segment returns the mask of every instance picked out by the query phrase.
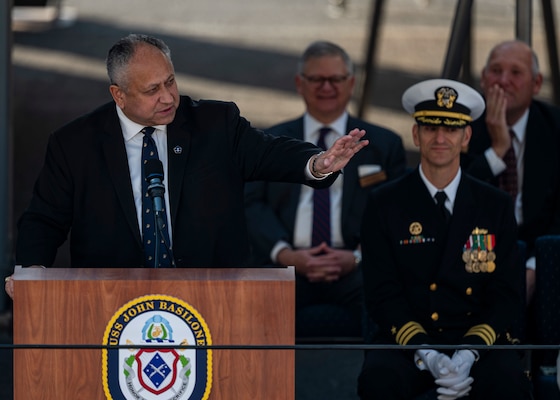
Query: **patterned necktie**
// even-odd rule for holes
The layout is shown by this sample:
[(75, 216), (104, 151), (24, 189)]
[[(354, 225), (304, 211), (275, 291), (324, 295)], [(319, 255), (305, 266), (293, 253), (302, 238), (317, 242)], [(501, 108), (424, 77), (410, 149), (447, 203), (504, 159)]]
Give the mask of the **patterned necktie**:
[[(330, 246), (331, 244), (331, 220), (330, 203), (330, 191), (328, 187), (324, 189), (315, 189), (313, 195), (313, 214), (312, 237), (312, 246), (316, 246), (324, 242)], [(328, 127), (324, 127), (319, 130), (319, 138), (316, 145), (324, 150), (326, 150), (325, 137), (332, 129)]]
[[(146, 127), (141, 131), (144, 135), (143, 139), (142, 156), (142, 164), (141, 168), (142, 172), (142, 226), (142, 231), (146, 266), (151, 268), (166, 267), (171, 266), (169, 243), (169, 233), (167, 227), (167, 218), (164, 210), (161, 216), (163, 222), (160, 235), (156, 236), (156, 231), (157, 227), (155, 217), (153, 210), (153, 200), (148, 193), (148, 188), (149, 184), (145, 178), (145, 165), (148, 159), (154, 159), (159, 160), (157, 149), (152, 134), (156, 128), (150, 127)], [(160, 245), (156, 243), (157, 236), (160, 238)], [(160, 260), (156, 263), (156, 256)]]
[(515, 140), (515, 136), (513, 130), (510, 130), (510, 134), (512, 142), (510, 147), (506, 153), (503, 159), (506, 165), (506, 170), (501, 173), (498, 178), (499, 184), (499, 188), (505, 191), (511, 195), (514, 200), (516, 199), (518, 191), (517, 159), (515, 153), (513, 145), (513, 141)]
[(445, 205), (445, 200), (446, 202), (447, 197), (446, 193), (443, 191), (439, 191), (435, 194), (435, 198), (439, 209), (446, 223), (450, 221), (451, 217), (451, 213)]

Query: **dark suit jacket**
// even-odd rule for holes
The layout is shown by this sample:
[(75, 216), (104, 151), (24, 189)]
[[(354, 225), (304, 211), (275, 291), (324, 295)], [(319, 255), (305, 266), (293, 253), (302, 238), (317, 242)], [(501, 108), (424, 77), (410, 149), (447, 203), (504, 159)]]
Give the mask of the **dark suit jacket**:
[[(366, 133), (365, 138), (371, 143), (354, 156), (343, 170), (343, 186), (341, 219), (341, 227), (345, 248), (355, 249), (359, 243), (359, 234), (363, 211), (369, 190), (380, 183), (404, 174), (406, 167), (406, 160), (401, 138), (393, 132), (381, 127), (370, 124), (349, 116), (347, 124), (347, 132), (354, 128), (364, 129)], [(298, 205), (301, 189), (299, 184), (269, 182), (254, 182), (247, 185), (245, 200), (248, 227), (256, 265), (271, 264), (270, 253), (274, 245), (281, 239), (292, 244), (295, 224), (296, 210)], [(277, 125), (267, 130), (267, 133), (277, 136), (284, 135), (298, 139), (303, 139), (303, 117)], [(358, 165), (377, 164), (382, 168), (383, 173), (377, 175), (379, 182), (361, 186), (358, 174)]]
[[(534, 100), (530, 107), (526, 133), (526, 139), (524, 157), (522, 204), (523, 223), (519, 227), (519, 238), (527, 243), (529, 253), (531, 255), (535, 239), (539, 236), (547, 234), (560, 234), (560, 109), (542, 102)], [(473, 124), (473, 135), (470, 142), (468, 152), (462, 155), (462, 165), (465, 171), (478, 178), (497, 186), (497, 179), (493, 176), (483, 152), (492, 145), (485, 122), (485, 114)]]
[[(459, 186), (448, 234), (440, 212), (416, 169), (405, 177), (373, 191), (367, 205), (362, 226), (362, 265), (366, 306), (372, 319), (378, 323), (381, 342), (396, 344), (485, 344), (481, 337), (476, 335), (465, 335), (473, 326), (490, 326), (503, 340), (506, 331), (522, 308), (522, 272), (517, 259), (516, 226), (511, 198), (505, 193), (463, 173)], [(464, 246), (477, 227), (494, 237), (495, 268), (493, 272), (467, 272), (463, 258)], [(426, 331), (420, 332), (419, 325)]]
[[(252, 128), (233, 103), (210, 101), (195, 101), (183, 96), (174, 121), (167, 127), (170, 210), (172, 221), (174, 253), (178, 267), (232, 267), (247, 266), (249, 247), (243, 209), (244, 181), (255, 179), (283, 180), (303, 183), (306, 163), (319, 149), (310, 144), (285, 138), (275, 138)], [(115, 105), (111, 102), (61, 128), (50, 137), (45, 162), (35, 186), (31, 204), (19, 220), (16, 256), (16, 263), (25, 265), (38, 264), (50, 266), (55, 258), (57, 248), (64, 242), (70, 232), (71, 265), (75, 267), (138, 267), (143, 265), (144, 256), (133, 197), (125, 146)], [(319, 186), (330, 185), (334, 179), (330, 179)]]

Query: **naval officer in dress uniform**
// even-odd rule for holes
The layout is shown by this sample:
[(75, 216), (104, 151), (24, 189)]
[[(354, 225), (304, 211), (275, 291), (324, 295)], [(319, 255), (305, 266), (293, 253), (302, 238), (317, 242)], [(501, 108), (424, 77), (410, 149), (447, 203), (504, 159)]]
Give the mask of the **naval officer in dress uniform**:
[[(516, 343), (516, 339), (511, 332), (511, 325), (522, 309), (522, 281), (521, 264), (517, 261), (516, 226), (511, 198), (506, 194), (461, 172), (459, 155), (471, 137), (470, 123), (481, 115), (484, 109), (484, 100), (475, 90), (459, 82), (440, 78), (421, 82), (409, 88), (402, 97), (403, 108), (416, 119), (412, 129), (413, 140), (420, 153), (420, 165), (409, 174), (372, 192), (363, 219), (362, 232), (363, 270), (366, 308), (370, 317), (379, 326), (374, 343), (402, 345), (403, 349), (368, 350), (366, 354), (358, 385), (360, 399), (412, 399), (430, 390), (437, 390), (439, 400), (455, 399), (467, 396), (471, 399), (531, 399), (531, 391), (520, 356), (516, 350), (491, 349), (492, 345)], [(438, 348), (438, 345), (463, 345), (458, 349)], [(412, 350), (405, 345), (417, 345)]]

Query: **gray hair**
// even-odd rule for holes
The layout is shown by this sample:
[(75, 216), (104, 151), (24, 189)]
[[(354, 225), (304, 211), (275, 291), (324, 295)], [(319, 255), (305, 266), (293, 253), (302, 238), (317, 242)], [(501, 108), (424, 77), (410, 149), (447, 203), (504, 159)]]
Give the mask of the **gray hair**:
[(526, 42), (519, 40), (511, 40), (509, 41), (502, 42), (493, 47), (489, 54), (484, 68), (487, 68), (491, 58), (493, 57), (495, 51), (504, 46), (513, 45), (517, 44), (526, 46), (531, 53), (531, 73), (534, 80), (540, 73), (540, 69), (539, 64), (538, 57), (536, 53)]
[(326, 41), (317, 41), (310, 44), (304, 52), (299, 60), (297, 68), (298, 68), (297, 73), (302, 74), (308, 60), (312, 58), (318, 58), (328, 56), (338, 56), (342, 58), (346, 66), (347, 71), (350, 75), (354, 75), (354, 64), (345, 50), (336, 44)]
[(168, 46), (161, 40), (157, 38), (142, 34), (131, 34), (122, 38), (112, 46), (108, 53), (106, 61), (106, 66), (110, 84), (121, 86), (126, 89), (128, 81), (126, 71), (130, 61), (134, 55), (138, 46), (144, 44), (153, 46), (160, 50), (171, 62), (171, 52)]

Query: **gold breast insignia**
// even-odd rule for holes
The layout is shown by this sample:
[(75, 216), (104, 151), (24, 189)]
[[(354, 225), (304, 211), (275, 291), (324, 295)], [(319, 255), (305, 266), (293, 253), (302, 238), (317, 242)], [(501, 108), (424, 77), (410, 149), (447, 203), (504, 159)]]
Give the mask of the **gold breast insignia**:
[(403, 239), (399, 241), (400, 245), (405, 245), (425, 243), (433, 242), (436, 240), (433, 238), (425, 238), (422, 234), (423, 228), (420, 222), (412, 222), (409, 226), (409, 232), (411, 236), (409, 238)]

